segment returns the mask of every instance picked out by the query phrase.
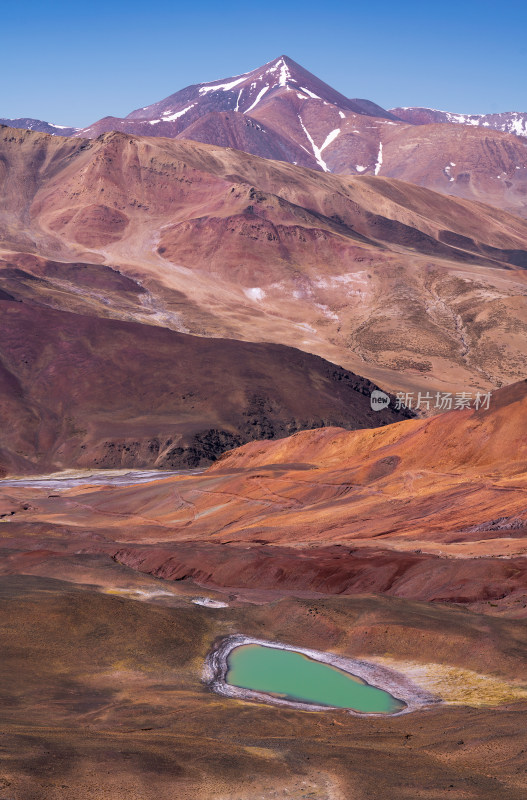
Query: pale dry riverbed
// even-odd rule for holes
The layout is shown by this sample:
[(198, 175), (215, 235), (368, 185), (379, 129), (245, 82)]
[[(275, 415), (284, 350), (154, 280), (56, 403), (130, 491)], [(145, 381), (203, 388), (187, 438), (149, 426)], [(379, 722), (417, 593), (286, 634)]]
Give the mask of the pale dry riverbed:
[(204, 471), (203, 469), (170, 471), (158, 470), (102, 470), (67, 470), (46, 475), (12, 477), (0, 480), (0, 487), (26, 487), (58, 490), (63, 489), (68, 489), (80, 486), (96, 486), (103, 485), (126, 486), (145, 483), (167, 479), (175, 476), (199, 474)]

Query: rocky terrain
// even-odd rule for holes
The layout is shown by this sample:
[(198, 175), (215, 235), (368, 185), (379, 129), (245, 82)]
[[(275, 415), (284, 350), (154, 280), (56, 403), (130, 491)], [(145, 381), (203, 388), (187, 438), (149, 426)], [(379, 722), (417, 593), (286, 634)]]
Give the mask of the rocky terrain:
[(455, 199), (395, 179), (331, 175), (194, 142), (108, 134), (91, 141), (4, 129), (0, 137), (2, 200), (0, 211), (0, 279), (8, 294), (77, 313), (131, 320), (202, 336), (288, 344), (331, 361), (390, 390), (475, 391), (518, 380), (525, 372), (525, 278), (527, 222), (484, 204)]
[(139, 485), (71, 488), (52, 496), (46, 488), (7, 485), (3, 491), (4, 536), (23, 537), (25, 550), (35, 535), (40, 541), (34, 563), (49, 560), (56, 548), (51, 539), (60, 539), (59, 552), (80, 546), (79, 534), (68, 543), (68, 526), (85, 528), (83, 550), (107, 554), (119, 563), (170, 581), (192, 579), (204, 585), (227, 590), (304, 591), (338, 595), (371, 592), (431, 602), (451, 602), (492, 613), (525, 617), (527, 600), (525, 476), (527, 472), (524, 429), (526, 416), (527, 385), (526, 381), (496, 392), (488, 409), (451, 411), (428, 419), (404, 421), (381, 428), (347, 432), (336, 428), (300, 432), (276, 442), (256, 441), (227, 453), (203, 474), (171, 478)]
[[(525, 570), (526, 382), (497, 392), (488, 411), (453, 411), (428, 420), (407, 420), (375, 430), (350, 432), (335, 428), (303, 432), (277, 442), (253, 442), (224, 456), (204, 473), (162, 478), (139, 484), (89, 485), (51, 489), (22, 483), (0, 485), (2, 680), (3, 717), (0, 797), (34, 800), (91, 794), (96, 799), (197, 797), (215, 800), (314, 796), (331, 800), (380, 800), (388, 796), (484, 800), (500, 796), (518, 800), (526, 794), (525, 675), (527, 576)], [(403, 673), (440, 701), (403, 717), (364, 719), (339, 710), (308, 712), (215, 695), (204, 681), (203, 664), (214, 642), (234, 633), (369, 661)]]

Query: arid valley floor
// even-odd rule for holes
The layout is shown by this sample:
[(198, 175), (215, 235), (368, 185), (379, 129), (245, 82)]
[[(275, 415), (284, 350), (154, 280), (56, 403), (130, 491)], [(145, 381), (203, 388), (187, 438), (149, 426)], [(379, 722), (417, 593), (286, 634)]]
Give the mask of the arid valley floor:
[[(1, 797), (54, 798), (73, 796), (148, 798), (297, 798), (365, 799), (374, 798), (523, 798), (527, 789), (527, 736), (523, 722), (527, 708), (525, 520), (527, 386), (523, 383), (497, 393), (494, 411), (449, 413), (427, 420), (407, 420), (385, 428), (353, 432), (333, 428), (297, 434), (288, 440), (250, 443), (207, 470), (133, 484), (133, 473), (114, 484), (60, 487), (60, 477), (43, 486), (28, 480), (3, 482), (2, 495), (2, 631), (3, 765)], [(397, 718), (360, 718), (343, 711), (308, 712), (218, 696), (202, 680), (207, 653), (219, 638), (237, 633), (369, 660), (399, 670), (441, 701)], [(201, 605), (204, 597), (221, 602), (219, 607)], [(473, 431), (469, 446), (463, 445), (465, 430)]]

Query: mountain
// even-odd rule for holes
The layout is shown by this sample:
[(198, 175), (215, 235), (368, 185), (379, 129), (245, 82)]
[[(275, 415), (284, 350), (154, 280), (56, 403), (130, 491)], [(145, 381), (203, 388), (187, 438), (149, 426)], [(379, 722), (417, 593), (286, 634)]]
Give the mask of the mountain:
[[(25, 272), (5, 284), (6, 293), (66, 311), (139, 322), (208, 337), (283, 343), (320, 356), (393, 391), (477, 391), (521, 379), (525, 370), (527, 222), (487, 205), (449, 197), (396, 179), (333, 175), (195, 142), (111, 133), (92, 141), (5, 129), (0, 130), (0, 245), (0, 268)], [(110, 272), (96, 273), (97, 265), (113, 269), (111, 290), (106, 288)], [(133, 291), (124, 278), (136, 282), (142, 291)], [(447, 126), (461, 136), (463, 127)]]
[(47, 133), (52, 135), (69, 136), (73, 135), (79, 131), (79, 128), (58, 125), (44, 121), (30, 118), (18, 118), (16, 119), (0, 119), (0, 125), (4, 125), (13, 128), (24, 129)]
[(249, 115), (256, 109), (265, 106), (271, 101), (285, 103), (287, 108), (301, 108), (304, 101), (315, 100), (319, 109), (324, 105), (333, 107), (345, 112), (367, 116), (376, 116), (388, 119), (395, 119), (394, 115), (369, 101), (349, 99), (286, 56), (281, 56), (263, 66), (244, 74), (207, 83), (191, 85), (154, 104), (133, 111), (124, 118), (107, 117), (77, 132), (78, 137), (88, 135), (92, 138), (112, 130), (120, 130), (141, 135), (168, 136), (175, 137), (199, 119), (208, 115), (222, 112)]
[(423, 107), (401, 107), (390, 110), (397, 118), (415, 125), (425, 125), (437, 123), (455, 124), (484, 127), (519, 136), (527, 137), (527, 112), (507, 112), (472, 115), (442, 111)]
[[(523, 215), (527, 215), (527, 143), (520, 138), (500, 133), (508, 129), (504, 121), (500, 125), (476, 126), (448, 124), (462, 119), (426, 118), (426, 128), (415, 124), (417, 119), (405, 117), (406, 110), (387, 111), (369, 100), (347, 98), (288, 57), (280, 57), (248, 73), (208, 83), (192, 85), (156, 103), (133, 111), (125, 118), (107, 117), (77, 132), (75, 136), (93, 138), (114, 130), (132, 134), (187, 139), (238, 149), (260, 156), (332, 173), (395, 177), (456, 196), (484, 201)], [(511, 118), (515, 132), (519, 132), (520, 118)]]
[(131, 112), (126, 119), (150, 119), (171, 117), (175, 114), (179, 114), (181, 106), (190, 103), (200, 104), (205, 113), (212, 111), (234, 111), (248, 113), (258, 106), (265, 96), (266, 101), (273, 97), (287, 96), (292, 91), (303, 96), (299, 99), (311, 97), (356, 113), (393, 119), (393, 114), (366, 100), (349, 99), (318, 78), (287, 56), (283, 55), (264, 65), (243, 75), (188, 87), (155, 104)]
[[(232, 147), (264, 157), (331, 171), (331, 167), (325, 164), (321, 155), (332, 141), (331, 135), (347, 116), (352, 120), (359, 118), (357, 124), (367, 124), (372, 115), (385, 120), (396, 119), (393, 115), (370, 101), (347, 98), (288, 57), (280, 57), (248, 73), (208, 83), (192, 85), (152, 105), (132, 111), (126, 118), (107, 117), (75, 133), (79, 137), (95, 138), (105, 132), (118, 131), (140, 135), (190, 139), (206, 143)], [(302, 118), (305, 111), (310, 115), (316, 114), (328, 133), (318, 148), (311, 139), (310, 124)], [(260, 122), (259, 113), (265, 114)]]
[[(183, 139), (237, 149), (265, 158), (282, 161), (320, 171), (342, 174), (394, 177), (450, 195), (485, 202), (527, 217), (527, 140), (501, 131), (521, 132), (525, 115), (504, 115), (504, 120), (492, 124), (486, 119), (434, 112), (413, 118), (409, 109), (386, 110), (369, 100), (347, 98), (284, 54), (261, 67), (244, 74), (206, 83), (191, 85), (158, 102), (133, 111), (124, 118), (106, 117), (81, 130), (65, 129), (62, 134), (82, 138), (94, 138), (113, 131), (142, 136)], [(460, 125), (454, 123), (478, 120), (482, 124)], [(55, 126), (47, 132), (58, 132)]]
[[(283, 345), (259, 344), (191, 336), (152, 326), (51, 309), (16, 296), (22, 272), (3, 276), (0, 298), (0, 410), (2, 421), (0, 450), (11, 471), (48, 471), (75, 466), (171, 468), (209, 463), (225, 450), (254, 438), (274, 438), (311, 426), (334, 425), (365, 427), (382, 425), (405, 416), (392, 408), (372, 412), (370, 396), (374, 384), (319, 358)], [(110, 274), (106, 282), (120, 280)], [(226, 382), (230, 392), (221, 392)]]

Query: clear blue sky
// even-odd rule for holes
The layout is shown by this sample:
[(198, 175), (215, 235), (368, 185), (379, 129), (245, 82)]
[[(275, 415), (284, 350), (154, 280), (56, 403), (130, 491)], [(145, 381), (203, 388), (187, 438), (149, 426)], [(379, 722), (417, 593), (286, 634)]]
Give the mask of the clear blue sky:
[(258, 2), (174, 2), (137, 0), (78, 3), (48, 0), (3, 4), (0, 26), (1, 69), (0, 78), (0, 117), (33, 117), (63, 124), (86, 125), (106, 115), (124, 116), (133, 109), (155, 102), (189, 84), (222, 78), (247, 71), (285, 53), (347, 96), (369, 98), (385, 107), (419, 105), (469, 113), (515, 110), (527, 111), (527, 5), (524, 0), (497, 3), (484, 0), (419, 2), (399, 0), (300, 2), (293, 0)]

